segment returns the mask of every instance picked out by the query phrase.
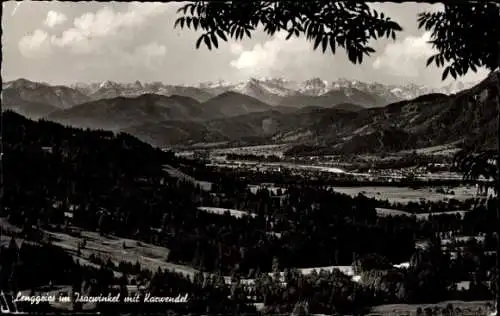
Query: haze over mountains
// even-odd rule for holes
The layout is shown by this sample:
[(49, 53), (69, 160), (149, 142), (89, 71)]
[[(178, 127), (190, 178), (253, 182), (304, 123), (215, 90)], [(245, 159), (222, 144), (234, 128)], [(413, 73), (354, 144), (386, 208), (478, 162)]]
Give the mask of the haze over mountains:
[[(191, 87), (138, 82), (126, 84), (107, 81), (97, 84), (76, 84), (69, 87), (32, 82), (24, 79), (3, 83), (2, 109), (10, 109), (32, 118), (44, 118), (69, 125), (128, 132), (150, 143), (160, 146), (184, 145), (202, 142), (236, 142), (242, 144), (292, 143), (302, 149), (311, 146), (320, 151), (326, 147), (329, 151), (352, 152), (366, 152), (382, 150), (400, 150), (460, 141), (466, 138), (487, 143), (488, 131), (484, 126), (489, 126), (492, 115), (491, 110), (474, 107), (470, 103), (471, 95), (484, 91), (487, 80), (475, 86), (471, 83), (458, 83), (438, 89), (432, 89), (414, 85), (391, 86), (375, 83), (366, 83), (342, 79), (330, 82), (315, 78), (299, 83), (279, 78), (251, 79), (242, 83), (210, 82)], [(472, 88), (456, 94), (446, 95), (467, 88)]]

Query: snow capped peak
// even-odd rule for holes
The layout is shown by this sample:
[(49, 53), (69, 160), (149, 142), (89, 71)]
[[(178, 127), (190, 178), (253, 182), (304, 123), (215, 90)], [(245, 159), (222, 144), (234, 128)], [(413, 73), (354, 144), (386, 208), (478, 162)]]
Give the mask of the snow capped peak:
[[(363, 95), (369, 94), (391, 102), (407, 99), (412, 99), (428, 93), (440, 93), (451, 94), (471, 87), (477, 83), (455, 81), (438, 88), (431, 88), (415, 84), (386, 84), (341, 78), (329, 82), (318, 77), (311, 78), (302, 82), (293, 81), (282, 77), (252, 77), (240, 82), (229, 82), (223, 79), (200, 83), (195, 87), (215, 95), (230, 91), (237, 92), (251, 96), (270, 104), (279, 104), (281, 97), (304, 95), (305, 96), (319, 96), (331, 93), (335, 95)], [(119, 95), (124, 96), (140, 95), (145, 93), (170, 94), (171, 86), (158, 82), (142, 82), (138, 80), (127, 83), (121, 83), (108, 80), (102, 82), (90, 83), (75, 83), (70, 86), (85, 94), (94, 94), (99, 97)], [(3, 83), (3, 87), (18, 87), (30, 89), (44, 85), (23, 79)]]
[(72, 84), (71, 83), (70, 88), (78, 89), (81, 88), (85, 88), (89, 86), (89, 84), (78, 82)]
[(465, 89), (468, 89), (477, 84), (477, 82), (468, 82), (454, 81), (442, 87), (439, 90), (447, 94), (453, 94)]
[(133, 84), (132, 86), (135, 88), (142, 89), (143, 87), (142, 83), (138, 80), (136, 80)]
[(251, 78), (247, 81), (245, 81), (241, 82), (234, 86), (232, 90), (240, 93), (252, 95), (252, 93), (256, 92), (262, 89), (260, 81), (254, 78)]
[(318, 77), (316, 77), (305, 81), (304, 84), (304, 85), (321, 86), (327, 86), (328, 84), (328, 82)]
[(290, 83), (282, 79), (271, 78), (261, 79), (254, 78), (250, 78), (247, 80), (231, 86), (230, 90), (255, 97), (263, 94), (267, 94), (279, 96), (287, 96), (296, 94), (295, 90), (289, 87)]
[(109, 80), (106, 80), (104, 81), (99, 85), (99, 89), (104, 88), (112, 88), (116, 86), (116, 83), (113, 82)]
[(213, 81), (203, 82), (198, 85), (199, 87), (203, 89), (208, 88), (208, 89), (213, 88), (223, 88), (228, 87), (233, 85), (233, 84), (225, 80), (220, 79), (217, 81)]
[(304, 94), (309, 95), (320, 95), (325, 93), (328, 92), (328, 82), (317, 77), (304, 81), (306, 82), (303, 82), (302, 86), (299, 91)]

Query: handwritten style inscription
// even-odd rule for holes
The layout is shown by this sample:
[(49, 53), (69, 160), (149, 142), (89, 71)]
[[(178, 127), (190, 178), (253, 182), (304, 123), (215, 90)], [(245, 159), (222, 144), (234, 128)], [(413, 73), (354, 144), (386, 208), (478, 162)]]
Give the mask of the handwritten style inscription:
[(150, 293), (146, 293), (146, 294), (143, 301), (146, 303), (187, 303), (188, 299), (188, 295), (186, 294), (183, 296), (179, 295), (176, 297), (167, 297), (151, 296)]
[(38, 304), (46, 302), (48, 303), (52, 303), (56, 302), (56, 296), (54, 295), (40, 295), (34, 296), (24, 295), (23, 296), (21, 292), (19, 292), (14, 300), (14, 302), (26, 302), (32, 304)]
[(96, 296), (87, 296), (77, 292), (75, 292), (73, 297), (61, 295), (57, 296), (53, 295), (39, 295), (35, 296), (25, 295), (19, 292), (13, 302), (24, 302), (32, 304), (49, 303), (116, 303), (169, 303), (188, 303), (188, 294), (183, 295), (179, 295), (176, 297), (172, 297), (152, 296), (149, 292), (144, 295), (127, 296), (122, 299), (120, 294), (113, 295), (109, 294), (106, 296), (102, 295)]

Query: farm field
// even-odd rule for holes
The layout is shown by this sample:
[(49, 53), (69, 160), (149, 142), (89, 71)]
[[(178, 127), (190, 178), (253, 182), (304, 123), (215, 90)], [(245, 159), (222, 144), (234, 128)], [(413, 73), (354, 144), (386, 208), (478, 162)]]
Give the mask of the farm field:
[(474, 198), (476, 197), (476, 188), (463, 186), (454, 188), (451, 190), (456, 194), (445, 194), (436, 192), (436, 188), (432, 188), (414, 189), (406, 187), (370, 186), (361, 186), (359, 187), (331, 187), (337, 192), (352, 196), (356, 196), (360, 193), (370, 198), (375, 198), (381, 200), (387, 200), (393, 203), (400, 203), (417, 202), (421, 200), (434, 201), (441, 201), (447, 199), (451, 199), (464, 200)]
[(213, 166), (231, 168), (248, 168), (253, 169), (257, 168), (262, 171), (271, 170), (277, 170), (286, 169), (298, 171), (312, 171), (328, 173), (336, 173), (341, 174), (345, 173), (355, 175), (364, 176), (368, 176), (368, 174), (349, 173), (342, 169), (319, 164), (311, 165), (313, 164), (302, 164), (286, 162), (259, 162), (247, 160), (233, 160), (229, 161), (222, 158), (213, 159), (209, 166)]
[[(453, 211), (434, 213), (420, 213), (416, 214), (401, 210), (385, 208), (376, 208), (377, 215), (382, 217), (387, 216), (416, 216), (417, 219), (426, 220), (432, 215), (447, 215), (458, 214), (462, 217), (469, 211)], [(240, 218), (246, 215), (249, 216), (255, 217), (255, 214), (240, 210), (215, 207), (200, 206), (198, 209), (209, 213), (223, 215), (227, 213), (233, 217)], [(252, 193), (256, 193), (256, 188), (251, 188)], [(268, 188), (276, 193), (278, 189)]]
[(216, 155), (226, 154), (230, 153), (232, 154), (249, 155), (247, 154), (262, 156), (275, 155), (283, 158), (283, 152), (290, 148), (290, 145), (283, 145), (277, 144), (275, 145), (261, 145), (253, 146), (237, 147), (218, 149), (212, 150), (212, 153)]
[[(108, 258), (117, 265), (121, 261), (125, 261), (134, 264), (138, 262), (144, 267), (155, 271), (159, 268), (173, 270), (185, 274), (192, 275), (197, 271), (189, 267), (175, 264), (167, 262), (169, 250), (166, 248), (153, 245), (131, 239), (120, 238), (112, 236), (100, 236), (97, 232), (81, 231), (81, 238), (64, 233), (44, 231), (50, 238), (52, 244), (62, 248), (83, 262), (87, 261), (91, 254), (97, 255), (106, 260)], [(78, 245), (84, 237), (86, 241), (86, 246), (80, 250), (80, 255), (77, 254)]]
[(212, 187), (212, 183), (211, 182), (203, 181), (198, 180), (169, 165), (163, 165), (163, 170), (169, 174), (171, 176), (179, 179), (185, 181), (187, 181), (199, 186), (202, 190), (206, 191), (210, 191)]
[(246, 215), (249, 216), (256, 217), (256, 214), (250, 213), (244, 211), (231, 209), (212, 207), (205, 207), (201, 206), (203, 207), (198, 207), (199, 210), (214, 214), (225, 215), (228, 211), (230, 215), (236, 217), (236, 218), (240, 218)]
[[(460, 150), (458, 141), (454, 143), (452, 143), (445, 145), (441, 145), (421, 148), (414, 150), (417, 154), (431, 155), (450, 156), (451, 156)], [(413, 152), (413, 150), (407, 150), (403, 151), (400, 151), (399, 154), (409, 154)]]
[[(392, 315), (415, 314), (418, 308), (420, 308), (423, 310), (428, 307), (432, 308), (436, 307), (442, 308), (446, 308), (450, 303), (454, 309), (460, 309), (464, 315), (489, 315), (491, 308), (494, 303), (491, 301), (444, 301), (434, 304), (397, 304), (383, 305), (377, 306), (372, 309), (372, 314)], [(480, 308), (481, 312), (477, 313)]]
[[(400, 203), (405, 204), (409, 202), (417, 202), (423, 199), (429, 201), (440, 201), (448, 199), (466, 200), (467, 199), (476, 198), (476, 188), (463, 186), (454, 188), (452, 190), (455, 194), (447, 194), (436, 192), (437, 188), (435, 187), (431, 188), (413, 189), (408, 187), (374, 186), (360, 186), (358, 187), (331, 187), (334, 191), (351, 196), (356, 196), (360, 193), (370, 198), (374, 198), (380, 200), (387, 200), (392, 203)], [(249, 185), (250, 190), (253, 194), (260, 188), (266, 188), (271, 190), (275, 195), (280, 188), (284, 193), (286, 188), (281, 188), (272, 184), (267, 185)], [(394, 210), (396, 213), (401, 211)]]
[(393, 209), (383, 208), (376, 208), (377, 215), (382, 217), (385, 216), (416, 216), (417, 219), (428, 219), (430, 215), (443, 215), (445, 214), (449, 215), (454, 214), (458, 214), (462, 217), (465, 216), (463, 215), (469, 211), (454, 211), (435, 213), (425, 213), (413, 214), (405, 211)]
[(271, 185), (248, 185), (248, 187), (251, 193), (256, 194), (257, 191), (262, 188), (265, 188), (272, 192), (274, 194), (278, 194), (278, 190), (282, 189), (281, 190), (283, 193), (286, 192), (286, 188), (281, 188), (277, 186)]

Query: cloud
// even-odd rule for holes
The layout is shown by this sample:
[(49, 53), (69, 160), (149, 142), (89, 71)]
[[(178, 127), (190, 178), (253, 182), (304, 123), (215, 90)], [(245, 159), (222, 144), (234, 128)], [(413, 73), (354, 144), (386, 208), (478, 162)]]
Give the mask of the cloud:
[(163, 58), (166, 54), (167, 50), (166, 46), (162, 45), (157, 42), (151, 42), (151, 43), (137, 47), (135, 49), (132, 54), (124, 55), (124, 62), (131, 66), (146, 66), (150, 68), (158, 67), (160, 65)]
[(426, 32), (419, 36), (407, 36), (401, 41), (387, 44), (380, 56), (376, 58), (372, 65), (374, 69), (388, 72), (394, 75), (405, 77), (418, 77), (421, 70), (425, 69), (425, 63), (428, 57), (436, 53), (436, 52), (428, 42), (430, 39), (430, 32)]
[[(42, 47), (42, 45), (26, 45), (26, 43), (34, 40), (35, 35), (37, 35), (37, 40), (43, 41), (45, 46), (61, 49), (65, 49), (74, 54), (88, 54), (101, 53), (121, 45), (133, 39), (134, 32), (139, 28), (144, 26), (149, 19), (165, 12), (170, 9), (167, 3), (141, 3), (133, 2), (128, 5), (126, 12), (116, 12), (111, 8), (106, 6), (94, 13), (89, 11), (74, 19), (72, 27), (63, 31), (60, 36), (53, 35), (49, 36), (44, 32), (45, 36), (41, 36), (41, 30), (35, 30), (33, 34), (27, 35), (21, 39), (20, 43), (25, 43), (20, 49), (24, 56), (37, 56), (36, 51)], [(46, 19), (49, 20), (50, 11)]]
[(64, 14), (54, 11), (50, 10), (52, 11), (49, 11), (45, 20), (44, 23), (46, 25), (50, 28), (52, 28), (58, 25), (63, 24), (66, 20), (67, 22), (67, 18)]
[(23, 56), (30, 58), (43, 58), (48, 56), (51, 52), (51, 46), (48, 40), (49, 36), (47, 32), (40, 30), (36, 30), (30, 35), (24, 36), (20, 41), (18, 45), (19, 49)]
[(230, 52), (237, 57), (230, 61), (230, 66), (249, 75), (273, 75), (273, 73), (291, 67), (301, 67), (311, 61), (303, 58), (305, 52), (311, 57), (312, 45), (303, 38), (293, 38), (286, 40), (287, 33), (283, 31), (278, 33), (272, 38), (262, 44), (258, 44), (249, 50), (245, 50), (241, 44), (237, 43), (230, 45)]
[(241, 54), (244, 50), (244, 48), (241, 44), (237, 43), (231, 43), (230, 45), (230, 49), (231, 53), (237, 55)]
[(82, 15), (74, 20), (74, 27), (63, 32), (62, 36), (58, 38), (54, 36), (50, 39), (54, 44), (63, 47), (70, 47), (76, 53), (86, 53), (90, 52), (108, 44), (110, 38), (119, 38), (124, 36), (133, 29), (139, 27), (145, 23), (149, 18), (165, 12), (168, 8), (167, 4), (161, 3), (130, 3), (127, 12), (116, 12), (110, 8), (105, 7), (95, 13), (86, 13)]
[(158, 44), (158, 42), (154, 42), (149, 44), (136, 48), (136, 52), (146, 57), (151, 58), (163, 56), (166, 54), (166, 47), (163, 45)]

